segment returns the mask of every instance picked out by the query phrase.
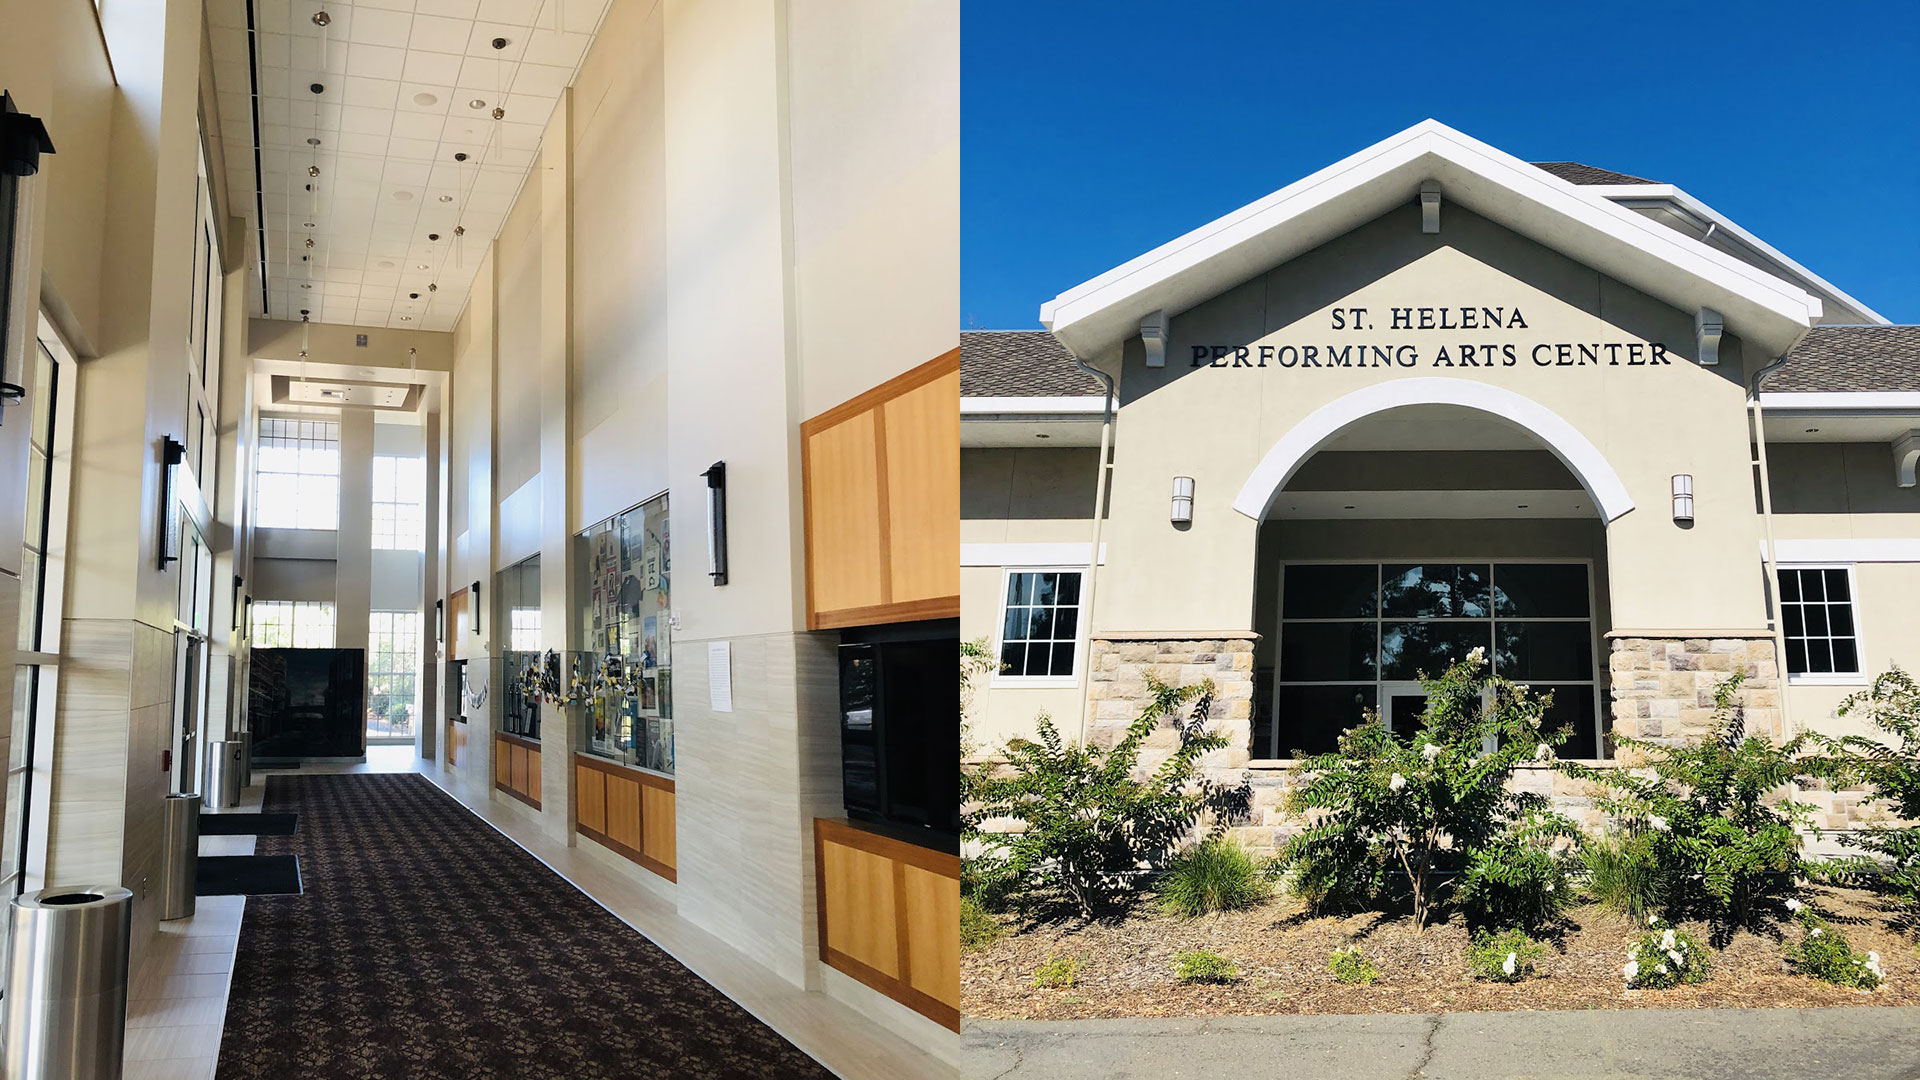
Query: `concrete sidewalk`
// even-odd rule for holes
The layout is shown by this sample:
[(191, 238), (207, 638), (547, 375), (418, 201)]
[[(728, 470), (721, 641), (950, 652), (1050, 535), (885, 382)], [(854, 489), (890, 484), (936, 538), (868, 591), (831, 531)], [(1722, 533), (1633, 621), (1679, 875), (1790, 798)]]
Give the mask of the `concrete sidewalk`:
[(1864, 1007), (1854, 1008), (1714, 1010), (1610, 1010), (1381, 1015), (1290, 1015), (1273, 1017), (1067, 1021), (968, 1021), (964, 1032), (966, 1080), (1187, 1080), (1191, 1078), (1283, 1078), (1287, 1080), (1603, 1080), (1920, 1080), (1920, 1008)]

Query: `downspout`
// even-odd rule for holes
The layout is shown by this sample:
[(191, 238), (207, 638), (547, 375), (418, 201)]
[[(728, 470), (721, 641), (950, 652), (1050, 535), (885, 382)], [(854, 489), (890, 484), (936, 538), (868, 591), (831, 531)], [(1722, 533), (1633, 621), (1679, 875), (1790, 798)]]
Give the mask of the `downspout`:
[[(1115, 381), (1110, 374), (1085, 362), (1069, 348), (1067, 352), (1077, 368), (1100, 381), (1104, 388), (1104, 408), (1088, 570), (1086, 574), (1083, 607), (1089, 639), (1089, 656), (1090, 660), (1095, 609), (1094, 605), (1101, 554), (1102, 533), (1111, 465), (1111, 453), (1115, 420)], [(1082, 694), (1079, 707), (1079, 744), (1086, 745), (1092, 671), (1089, 665), (1082, 681)]]
[(1754, 461), (1758, 474), (1765, 544), (1763, 566), (1776, 654), (1776, 676), (1778, 683), (1779, 730), (1775, 732), (1776, 738), (1785, 738), (1790, 729), (1787, 660), (1777, 564), (1777, 556), (1760, 384), (1764, 377), (1785, 364), (1788, 355), (1811, 328), (1806, 329), (1777, 357), (1756, 371), (1748, 383), (1748, 409), (1751, 433), (1756, 452)]

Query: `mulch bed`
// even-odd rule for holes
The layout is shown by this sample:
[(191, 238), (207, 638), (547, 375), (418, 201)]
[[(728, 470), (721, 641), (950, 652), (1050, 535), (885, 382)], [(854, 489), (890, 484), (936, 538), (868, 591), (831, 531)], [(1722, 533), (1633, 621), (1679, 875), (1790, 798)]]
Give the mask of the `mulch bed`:
[[(1615, 1008), (1805, 1007), (1857, 1005), (1920, 1005), (1920, 961), (1914, 937), (1897, 929), (1894, 913), (1872, 894), (1852, 889), (1814, 888), (1804, 894), (1815, 910), (1830, 919), (1858, 951), (1878, 950), (1889, 981), (1874, 993), (1846, 989), (1792, 974), (1782, 960), (1782, 945), (1800, 940), (1800, 928), (1786, 921), (1737, 933), (1713, 954), (1711, 978), (1699, 985), (1663, 990), (1626, 991), (1620, 970), (1641, 928), (1626, 918), (1595, 906), (1577, 907), (1536, 967), (1540, 977), (1517, 984), (1484, 983), (1466, 974), (1467, 929), (1457, 920), (1435, 924), (1416, 934), (1408, 917), (1376, 914), (1309, 918), (1298, 900), (1280, 897), (1242, 912), (1188, 919), (1165, 916), (1143, 903), (1130, 917), (1094, 922), (1055, 922), (1023, 927), (963, 960), (963, 1013), (981, 1019), (1062, 1019), (1327, 1013), (1398, 1013)], [(1188, 949), (1211, 949), (1240, 966), (1241, 978), (1227, 985), (1182, 984), (1172, 975), (1175, 954)], [(1332, 949), (1356, 943), (1382, 972), (1373, 986), (1347, 986), (1326, 970)], [(1032, 985), (1033, 970), (1050, 956), (1072, 956), (1081, 962), (1074, 987), (1036, 990)], [(1680, 924), (1705, 943), (1710, 933), (1706, 924)]]

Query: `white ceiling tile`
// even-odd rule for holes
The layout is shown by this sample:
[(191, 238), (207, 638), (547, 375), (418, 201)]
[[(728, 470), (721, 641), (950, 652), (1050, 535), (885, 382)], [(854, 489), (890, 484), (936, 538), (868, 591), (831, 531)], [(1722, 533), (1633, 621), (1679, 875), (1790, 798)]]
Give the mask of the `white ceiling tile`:
[(431, 168), (429, 164), (389, 159), (385, 162), (382, 183), (392, 186), (406, 186), (423, 188), (427, 186)]
[(515, 64), (496, 55), (477, 56), (471, 55), (466, 58), (459, 75), (458, 86), (463, 90), (472, 90), (487, 100), (489, 106), (497, 103), (497, 99), (510, 89)]
[(413, 50), (455, 54), (463, 54), (471, 36), (472, 20), (429, 15), (418, 15), (413, 18), (409, 47)]
[(393, 116), (392, 128), (390, 134), (395, 137), (417, 140), (438, 140), (444, 119), (441, 115), (422, 113), (396, 112)]
[(288, 69), (282, 68), (276, 69), (262, 68), (259, 73), (260, 78), (259, 91), (262, 96), (269, 97), (284, 98), (288, 97), (290, 88), (290, 73)]
[(537, 149), (543, 137), (544, 129), (542, 125), (506, 122), (502, 124), (500, 136), (500, 145), (507, 149), (530, 150)]
[[(319, 38), (294, 35), (291, 40), (288, 57), (291, 67), (309, 75), (322, 72), (335, 76), (346, 73), (350, 46), (344, 39), (331, 38), (324, 41)], [(297, 81), (296, 85), (304, 92), (307, 83), (314, 80), (309, 77)]]
[(536, 29), (530, 36), (527, 48), (523, 56), (523, 62), (554, 65), (574, 69), (578, 67), (592, 38), (590, 34), (580, 33), (566, 33)]
[(563, 17), (564, 24), (561, 28), (568, 32), (591, 33), (597, 29), (606, 7), (607, 0), (565, 0), (564, 6), (557, 13)]
[[(291, 20), (291, 13), (288, 6), (276, 3), (255, 4), (254, 10), (255, 28), (261, 32), (278, 33), (287, 33)], [(244, 25), (245, 5), (244, 0), (219, 0), (209, 5), (209, 9), (231, 7), (240, 9)]]
[(259, 105), (259, 116), (262, 124), (291, 129), (291, 115), (288, 100), (283, 99), (262, 99)]
[(406, 48), (409, 44), (414, 15), (409, 11), (363, 9), (356, 13), (353, 21), (349, 40), (355, 44), (363, 44)]
[(263, 33), (255, 35), (255, 61), (261, 65), (286, 67), (290, 64), (290, 39), (288, 35)]
[(543, 0), (481, 0), (476, 17), (481, 20), (523, 27), (532, 25), (543, 4)]
[[(355, 183), (380, 184), (383, 180), (385, 164), (383, 159), (376, 157), (340, 154), (334, 157), (334, 175), (338, 184)], [(336, 194), (341, 190), (336, 186)]]
[(346, 79), (343, 91), (343, 99), (348, 106), (354, 106), (390, 110), (395, 109), (401, 84), (396, 81), (350, 76)]
[(572, 69), (547, 65), (521, 64), (515, 69), (511, 90), (514, 95), (530, 95), (542, 97), (557, 97), (572, 80)]
[(415, 0), (354, 0), (357, 7), (364, 9), (375, 9), (405, 11), (412, 12), (415, 8)]
[(504, 103), (508, 115), (517, 121), (537, 124), (543, 128), (551, 117), (558, 99), (557, 94), (552, 96), (518, 93), (508, 95)]
[(448, 86), (455, 85), (458, 81), (464, 57), (435, 53), (409, 52), (403, 68), (404, 79), (408, 82), (416, 82)]
[(404, 49), (367, 44), (356, 44), (350, 47), (347, 62), (347, 72), (352, 75), (398, 80), (403, 77), (407, 53)]
[(388, 152), (390, 156), (403, 160), (421, 162), (432, 162), (436, 157), (439, 143), (436, 139), (400, 138), (389, 139)]
[(387, 153), (387, 139), (383, 136), (376, 134), (349, 132), (343, 132), (334, 137), (334, 143), (340, 151), (348, 153), (383, 155)]

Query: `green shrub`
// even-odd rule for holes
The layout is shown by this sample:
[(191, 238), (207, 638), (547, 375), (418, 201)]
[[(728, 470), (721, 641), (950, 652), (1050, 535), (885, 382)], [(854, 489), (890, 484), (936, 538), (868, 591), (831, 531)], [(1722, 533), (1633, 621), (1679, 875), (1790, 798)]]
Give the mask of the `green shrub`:
[(960, 938), (963, 951), (978, 951), (988, 947), (1005, 935), (1006, 927), (989, 912), (977, 898), (969, 895), (962, 897), (960, 912)]
[(1350, 945), (1334, 950), (1329, 959), (1328, 969), (1340, 982), (1351, 985), (1371, 985), (1379, 979), (1380, 973), (1376, 965), (1363, 954), (1357, 945)]
[(1694, 984), (1704, 981), (1711, 971), (1710, 951), (1690, 935), (1677, 930), (1657, 916), (1648, 916), (1648, 931), (1629, 947), (1627, 963), (1622, 970), (1628, 989), (1662, 989), (1684, 984)]
[(1573, 832), (1572, 824), (1558, 814), (1529, 814), (1469, 854), (1455, 890), (1455, 902), (1475, 927), (1516, 927), (1533, 930), (1559, 920), (1572, 896), (1567, 873), (1568, 856), (1554, 849), (1552, 842)]
[(1036, 968), (1032, 977), (1033, 988), (1051, 989), (1068, 988), (1076, 985), (1081, 966), (1077, 957), (1051, 955)]
[(1177, 955), (1174, 969), (1176, 977), (1183, 983), (1200, 983), (1221, 984), (1233, 982), (1240, 976), (1239, 968), (1220, 954), (1204, 949), (1184, 950)]
[[(1436, 679), (1425, 680), (1426, 706), (1417, 731), (1402, 739), (1373, 718), (1341, 736), (1337, 752), (1305, 759), (1300, 768), (1304, 781), (1288, 795), (1288, 811), (1304, 820), (1305, 828), (1283, 846), (1279, 858), (1291, 889), (1315, 908), (1379, 900), (1390, 881), (1410, 892), (1416, 928), (1424, 928), (1434, 907), (1455, 898), (1453, 882), (1467, 880), (1462, 869), (1473, 866), (1471, 898), (1489, 908), (1540, 906), (1539, 888), (1556, 876), (1528, 849), (1549, 835), (1572, 832), (1572, 824), (1552, 813), (1545, 796), (1511, 791), (1506, 784), (1521, 763), (1548, 759), (1567, 733), (1540, 730), (1549, 698), (1531, 696), (1525, 687), (1486, 674), (1483, 651), (1477, 648)], [(1530, 865), (1509, 866), (1513, 858)]]
[(1660, 907), (1663, 894), (1660, 874), (1651, 842), (1643, 833), (1610, 833), (1584, 845), (1580, 852), (1586, 875), (1586, 888), (1593, 900), (1603, 906), (1639, 921)]
[[(1112, 748), (1066, 743), (1048, 716), (1037, 719), (1039, 742), (1017, 739), (1007, 742), (1003, 761), (992, 774), (976, 777), (969, 788), (973, 799), (965, 814), (965, 839), (980, 846), (969, 873), (985, 894), (1031, 903), (1064, 902), (1085, 919), (1132, 899), (1146, 869), (1163, 866), (1209, 810), (1221, 818), (1242, 795), (1195, 777), (1201, 755), (1227, 746), (1224, 736), (1205, 730), (1214, 690), (1212, 683), (1172, 688), (1148, 676), (1146, 682), (1153, 699)], [(1154, 730), (1170, 719), (1178, 732), (1178, 745), (1170, 756), (1144, 780), (1135, 776), (1141, 749)], [(1009, 819), (1025, 826), (1017, 832), (985, 831), (979, 825), (990, 819)]]
[(1545, 946), (1517, 929), (1511, 929), (1492, 934), (1484, 930), (1475, 932), (1467, 954), (1469, 969), (1476, 977), (1498, 982), (1517, 983), (1534, 976), (1536, 961), (1545, 953)]
[[(1833, 753), (1828, 779), (1840, 784), (1863, 784), (1870, 790), (1861, 805), (1878, 805), (1903, 822), (1920, 821), (1920, 685), (1897, 667), (1877, 677), (1869, 690), (1849, 696), (1838, 709), (1839, 716), (1863, 715), (1879, 736), (1850, 736), (1837, 740), (1817, 735), (1812, 737)], [(1831, 876), (1877, 889), (1892, 896), (1912, 914), (1920, 914), (1920, 825), (1879, 825), (1863, 827), (1840, 833), (1840, 842), (1864, 853), (1861, 857), (1829, 868)]]
[(1209, 837), (1176, 858), (1162, 875), (1159, 884), (1161, 906), (1170, 914), (1189, 917), (1246, 908), (1258, 903), (1270, 894), (1271, 888), (1259, 865), (1236, 841), (1225, 837)]
[(1843, 934), (1825, 920), (1802, 908), (1797, 914), (1803, 933), (1802, 940), (1785, 949), (1785, 959), (1790, 969), (1799, 974), (1844, 987), (1871, 990), (1883, 984), (1886, 978), (1877, 952), (1860, 953), (1852, 949)]
[(1614, 818), (1642, 831), (1650, 846), (1663, 899), (1669, 910), (1743, 923), (1761, 906), (1783, 899), (1811, 869), (1801, 854), (1800, 826), (1811, 818), (1812, 808), (1806, 804), (1768, 800), (1769, 795), (1820, 770), (1822, 764), (1802, 756), (1809, 737), (1802, 735), (1779, 745), (1763, 735), (1746, 735), (1743, 714), (1733, 701), (1745, 676), (1736, 674), (1716, 687), (1714, 719), (1717, 734), (1677, 748), (1616, 735), (1615, 742), (1637, 760), (1633, 770), (1562, 763), (1561, 769), (1608, 792), (1598, 802)]

